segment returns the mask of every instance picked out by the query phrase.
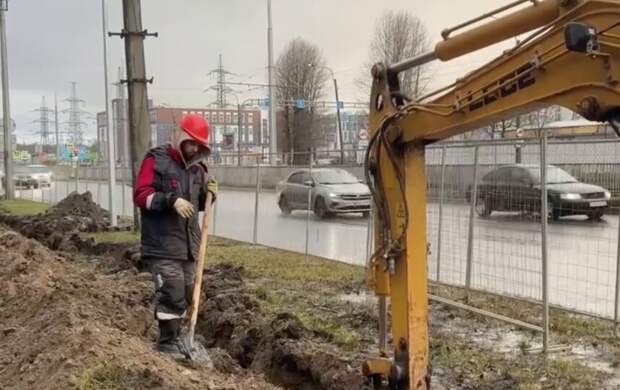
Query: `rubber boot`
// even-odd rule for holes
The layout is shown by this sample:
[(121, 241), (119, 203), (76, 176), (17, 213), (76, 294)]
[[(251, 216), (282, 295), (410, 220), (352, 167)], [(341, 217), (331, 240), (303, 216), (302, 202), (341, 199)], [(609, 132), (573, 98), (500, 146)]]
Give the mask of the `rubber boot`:
[(178, 354), (182, 356), (178, 346), (178, 339), (180, 331), (181, 319), (175, 319), (171, 320), (159, 320), (158, 322), (160, 334), (157, 343), (157, 348), (160, 352), (174, 354)]

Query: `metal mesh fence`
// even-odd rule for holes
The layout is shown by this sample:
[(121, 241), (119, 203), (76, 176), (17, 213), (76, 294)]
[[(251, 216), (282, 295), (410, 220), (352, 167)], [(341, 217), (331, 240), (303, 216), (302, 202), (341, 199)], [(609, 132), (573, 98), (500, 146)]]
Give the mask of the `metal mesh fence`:
[[(541, 215), (540, 190), (535, 182), (509, 187), (521, 180), (525, 172), (535, 180), (540, 161), (540, 145), (536, 142), (441, 143), (427, 148), (427, 235), (430, 251), (427, 261), (429, 280), (511, 296), (540, 300), (542, 294)], [(270, 164), (271, 158), (266, 154), (243, 154), (240, 161), (230, 156), (211, 162), (210, 172), (220, 183), (221, 193), (215, 205), (211, 227), (215, 235), (361, 265), (365, 265), (369, 248), (369, 219), (362, 208), (350, 213), (323, 212), (321, 206), (339, 207), (339, 200), (328, 192), (319, 196), (306, 181), (314, 174), (328, 168), (342, 169), (358, 180), (364, 180), (362, 161), (364, 150), (349, 150), (344, 153), (346, 163), (340, 164), (340, 151), (305, 153), (278, 156), (276, 165)], [(547, 163), (562, 169), (585, 185), (549, 182), (548, 187), (551, 197), (547, 240), (549, 268), (549, 302), (573, 310), (613, 318), (616, 313), (616, 279), (618, 251), (620, 180), (620, 141), (585, 141), (550, 141), (546, 150)], [(20, 188), (16, 195), (20, 198), (53, 204), (75, 191), (91, 191), (94, 201), (108, 209), (107, 167), (103, 166), (89, 167), (53, 167), (57, 179), (50, 187), (35, 189)], [(131, 180), (127, 168), (118, 169), (113, 201), (118, 215), (130, 219), (133, 213)], [(504, 187), (490, 184), (492, 173), (503, 170), (509, 179)], [(296, 191), (284, 191), (283, 187), (295, 172), (307, 175), (293, 186)], [(570, 202), (580, 204), (578, 215), (570, 215)], [(512, 171), (507, 165), (522, 162), (522, 172)], [(548, 170), (549, 177), (553, 180), (555, 173)], [(477, 200), (472, 210), (472, 199)]]

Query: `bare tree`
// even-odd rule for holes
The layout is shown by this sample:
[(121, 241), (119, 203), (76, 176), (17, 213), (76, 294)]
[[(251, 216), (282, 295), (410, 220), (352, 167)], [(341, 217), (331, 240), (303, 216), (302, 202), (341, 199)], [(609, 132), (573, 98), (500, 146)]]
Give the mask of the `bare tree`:
[[(310, 151), (314, 146), (314, 135), (316, 131), (314, 111), (311, 104), (323, 96), (325, 83), (328, 77), (325, 67), (325, 60), (319, 48), (315, 45), (297, 37), (289, 42), (277, 60), (275, 74), (276, 91), (278, 100), (284, 103), (286, 110), (285, 114), (287, 118), (287, 130), (283, 136), (289, 153)], [(290, 102), (302, 99), (305, 103), (305, 108), (300, 108)], [(300, 162), (305, 160), (304, 156), (294, 160)]]
[(525, 116), (525, 120), (526, 120), (529, 127), (535, 130), (535, 134), (536, 138), (542, 138), (542, 131), (547, 127), (550, 122), (556, 121), (560, 119), (560, 106), (550, 106), (530, 113)]
[[(374, 34), (369, 51), (369, 61), (366, 65), (362, 75), (356, 82), (365, 95), (369, 93), (371, 77), (370, 70), (374, 63), (380, 62), (391, 64), (410, 58), (428, 51), (429, 47), (428, 32), (422, 21), (410, 12), (405, 10), (395, 11), (391, 10), (385, 12), (380, 16), (375, 25)], [(420, 97), (428, 87), (430, 79), (428, 70), (424, 65), (402, 72), (399, 76), (401, 92), (412, 98)]]

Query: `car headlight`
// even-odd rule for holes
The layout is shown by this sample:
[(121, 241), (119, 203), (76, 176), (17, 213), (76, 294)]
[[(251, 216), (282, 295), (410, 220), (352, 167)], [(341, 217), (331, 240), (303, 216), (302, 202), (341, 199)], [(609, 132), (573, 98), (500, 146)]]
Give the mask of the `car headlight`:
[(611, 193), (609, 191), (605, 191), (604, 194), (605, 194), (605, 198), (608, 200), (611, 199)]
[(329, 193), (328, 196), (332, 198), (340, 197), (339, 196), (339, 194), (335, 193)]
[(577, 200), (581, 199), (581, 195), (579, 194), (570, 193), (566, 193), (564, 194), (560, 194), (560, 198), (566, 200)]

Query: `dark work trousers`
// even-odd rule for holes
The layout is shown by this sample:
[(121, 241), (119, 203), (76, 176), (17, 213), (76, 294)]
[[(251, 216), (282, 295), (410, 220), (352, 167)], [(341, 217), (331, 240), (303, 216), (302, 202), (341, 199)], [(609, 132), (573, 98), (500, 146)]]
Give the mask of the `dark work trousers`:
[(189, 261), (150, 258), (146, 260), (148, 268), (152, 275), (156, 290), (155, 301), (155, 317), (159, 320), (165, 320), (182, 319), (185, 315), (186, 308), (191, 304), (192, 294), (194, 267), (194, 261)]

